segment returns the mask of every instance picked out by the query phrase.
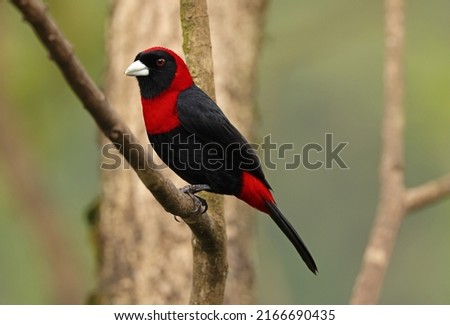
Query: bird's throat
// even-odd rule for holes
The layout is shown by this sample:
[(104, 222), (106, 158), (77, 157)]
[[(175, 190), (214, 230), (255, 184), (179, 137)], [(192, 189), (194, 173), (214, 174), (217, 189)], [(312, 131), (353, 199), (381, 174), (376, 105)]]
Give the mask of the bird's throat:
[(181, 125), (178, 116), (176, 103), (178, 96), (178, 92), (170, 91), (166, 91), (151, 99), (141, 98), (142, 105), (145, 125), (147, 133), (152, 134), (158, 134), (168, 132)]

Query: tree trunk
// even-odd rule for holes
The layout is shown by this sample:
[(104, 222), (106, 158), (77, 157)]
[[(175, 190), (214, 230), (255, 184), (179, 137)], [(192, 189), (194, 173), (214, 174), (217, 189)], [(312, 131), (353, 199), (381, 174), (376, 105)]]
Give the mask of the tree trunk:
[[(191, 289), (192, 262), (191, 233), (185, 223), (177, 223), (156, 201), (138, 179), (133, 171), (123, 164), (123, 158), (119, 169), (102, 171), (102, 197), (96, 229), (97, 237), (99, 282), (92, 302), (111, 304), (180, 304), (188, 302)], [(179, 9), (179, 2), (159, 0), (139, 2), (115, 0), (113, 4), (107, 37), (108, 66), (106, 76), (106, 94), (113, 106), (125, 109), (119, 113), (144, 144), (148, 142), (144, 127), (138, 89), (136, 81), (123, 76), (123, 72), (139, 51), (152, 46), (162, 45), (182, 54), (181, 46), (182, 42)], [(237, 0), (225, 4), (218, 1), (208, 3), (209, 7), (215, 68), (216, 88), (218, 102), (230, 118), (247, 136), (251, 134), (254, 109), (254, 84), (259, 43), (265, 1), (248, 1), (244, 4)], [(225, 207), (229, 240), (229, 253), (230, 276), (227, 286), (226, 303), (252, 303), (253, 271), (250, 255), (252, 224), (248, 209), (234, 198), (228, 199)], [(172, 179), (181, 187), (184, 183), (166, 167), (163, 172), (165, 176)]]

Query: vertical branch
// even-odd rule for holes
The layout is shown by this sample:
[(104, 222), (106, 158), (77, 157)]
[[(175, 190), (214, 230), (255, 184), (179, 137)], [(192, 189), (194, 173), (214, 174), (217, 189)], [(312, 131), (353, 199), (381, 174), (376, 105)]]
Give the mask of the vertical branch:
[[(210, 246), (207, 241), (200, 239), (195, 231), (192, 241), (193, 249), (193, 287), (190, 300), (190, 304), (222, 304), (224, 300), (225, 285), (228, 269), (226, 254), (226, 233), (223, 206), (223, 196), (208, 193), (204, 195), (208, 202), (211, 220), (215, 225), (217, 240), (217, 245)], [(215, 92), (209, 21), (206, 0), (180, 0), (180, 15), (183, 33), (183, 47), (187, 62), (196, 84), (210, 96), (215, 99)]]
[(193, 78), (196, 84), (212, 98), (215, 99), (215, 89), (211, 40), (209, 23), (209, 19), (206, 0), (180, 0), (180, 12), (183, 37), (183, 50), (185, 54), (187, 63)]
[(356, 304), (373, 304), (377, 302), (385, 275), (401, 223), (406, 213), (405, 202), (403, 147), (403, 127), (404, 123), (403, 100), (403, 59), (404, 37), (404, 11), (403, 0), (385, 0), (386, 15), (385, 22), (385, 85), (385, 104), (382, 133), (382, 148), (380, 173), (381, 193), (374, 224), (363, 259), (362, 266), (354, 287), (351, 303)]

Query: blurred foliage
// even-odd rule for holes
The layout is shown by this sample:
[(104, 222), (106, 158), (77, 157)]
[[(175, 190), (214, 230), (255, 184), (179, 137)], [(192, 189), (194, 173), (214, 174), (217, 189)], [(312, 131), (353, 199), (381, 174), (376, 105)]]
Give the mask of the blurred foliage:
[[(350, 168), (345, 170), (336, 167), (311, 171), (301, 167), (295, 170), (284, 170), (284, 163), (292, 158), (292, 152), (284, 159), (272, 159), (278, 163), (278, 170), (267, 170), (267, 176), (273, 187), (279, 205), (302, 235), (318, 264), (320, 274), (316, 277), (310, 274), (290, 245), (267, 217), (259, 217), (258, 242), (254, 245), (257, 255), (258, 303), (270, 304), (347, 304), (366, 243), (378, 197), (378, 175), (380, 124), (383, 101), (383, 1), (324, 1), (286, 0), (270, 2), (261, 56), (259, 86), (260, 136), (271, 133), (275, 143), (293, 143), (297, 154), (305, 144), (312, 142), (324, 145), (325, 133), (333, 133), (334, 143), (349, 142), (341, 155)], [(0, 98), (19, 121), (36, 164), (31, 172), (39, 173), (52, 201), (58, 209), (76, 255), (80, 285), (86, 293), (83, 302), (94, 285), (95, 264), (86, 217), (89, 206), (99, 193), (97, 130), (94, 123), (75, 98), (31, 31), (7, 1), (0, 3), (0, 39), (1, 53)], [(443, 0), (430, 2), (411, 0), (407, 2), (406, 81), (406, 182), (411, 187), (449, 172), (450, 153), (447, 147), (450, 98), (448, 91), (450, 80), (450, 45), (448, 41), (450, 2)], [(381, 304), (450, 304), (450, 284), (447, 280), (450, 269), (449, 202), (444, 202), (409, 216), (404, 223), (382, 293)], [(41, 304), (52, 303), (49, 293), (52, 281), (43, 252), (21, 208), (22, 204), (10, 189), (8, 173), (0, 156), (0, 304)], [(47, 0), (52, 14), (74, 46), (77, 54), (92, 76), (101, 84), (105, 66), (104, 30), (108, 9), (107, 1), (65, 1)], [(317, 153), (311, 159), (323, 159), (323, 154)]]
[[(94, 284), (94, 262), (85, 215), (90, 204), (99, 193), (98, 175), (99, 165), (99, 150), (97, 146), (97, 130), (94, 123), (77, 100), (29, 27), (22, 20), (19, 13), (5, 0), (0, 5), (0, 36), (1, 56), (0, 97), (7, 109), (13, 113), (27, 141), (30, 156), (36, 164), (30, 172), (39, 173), (46, 193), (60, 215), (65, 234), (69, 234), (70, 251), (75, 253), (79, 285), (87, 293)], [(37, 304), (56, 303), (52, 299), (52, 280), (45, 256), (36, 234), (27, 221), (31, 216), (24, 216), (23, 204), (12, 191), (0, 156), (0, 233), (0, 304)], [(74, 46), (75, 51), (94, 79), (101, 83), (105, 65), (103, 33), (107, 14), (107, 1), (47, 1), (52, 14)], [(79, 303), (83, 302), (87, 297), (79, 297)]]

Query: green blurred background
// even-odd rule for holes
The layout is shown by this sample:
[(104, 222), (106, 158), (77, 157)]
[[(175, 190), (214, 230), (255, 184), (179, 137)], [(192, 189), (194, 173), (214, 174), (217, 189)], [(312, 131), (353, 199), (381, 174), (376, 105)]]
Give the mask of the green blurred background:
[[(382, 72), (383, 64), (383, 1), (325, 1), (287, 0), (270, 2), (261, 57), (259, 82), (260, 136), (272, 133), (272, 140), (278, 143), (293, 142), (297, 153), (310, 141), (324, 145), (325, 133), (333, 133), (335, 142), (350, 142), (341, 155), (350, 169), (333, 168), (310, 171), (301, 167), (296, 170), (267, 170), (267, 176), (275, 190), (278, 203), (303, 236), (317, 261), (320, 273), (316, 278), (308, 272), (290, 245), (267, 218), (258, 218), (257, 267), (257, 284), (258, 302), (264, 304), (344, 304), (348, 302), (370, 229), (378, 198), (379, 133), (383, 98)], [(96, 126), (69, 89), (28, 26), (23, 23), (19, 14), (7, 1), (0, 1), (0, 101), (23, 138), (33, 169), (29, 171), (43, 184), (43, 190), (60, 216), (59, 225), (64, 233), (77, 268), (81, 293), (86, 295), (95, 285), (94, 255), (90, 242), (86, 216), (89, 206), (99, 193), (99, 155)], [(450, 154), (448, 147), (450, 112), (450, 16), (450, 2), (445, 0), (430, 1), (407, 1), (406, 74), (406, 182), (409, 187), (449, 173)], [(450, 304), (450, 204), (445, 201), (408, 216), (402, 227), (382, 292), (381, 304)], [(16, 192), (4, 158), (0, 152), (0, 304), (45, 304), (51, 302), (52, 275), (43, 249), (30, 221), (34, 217), (24, 207)], [(104, 30), (109, 1), (48, 1), (51, 12), (75, 47), (76, 52), (90, 73), (100, 85), (105, 67)], [(278, 160), (281, 166), (293, 156), (288, 154), (285, 160)], [(324, 158), (319, 154), (311, 158)]]

